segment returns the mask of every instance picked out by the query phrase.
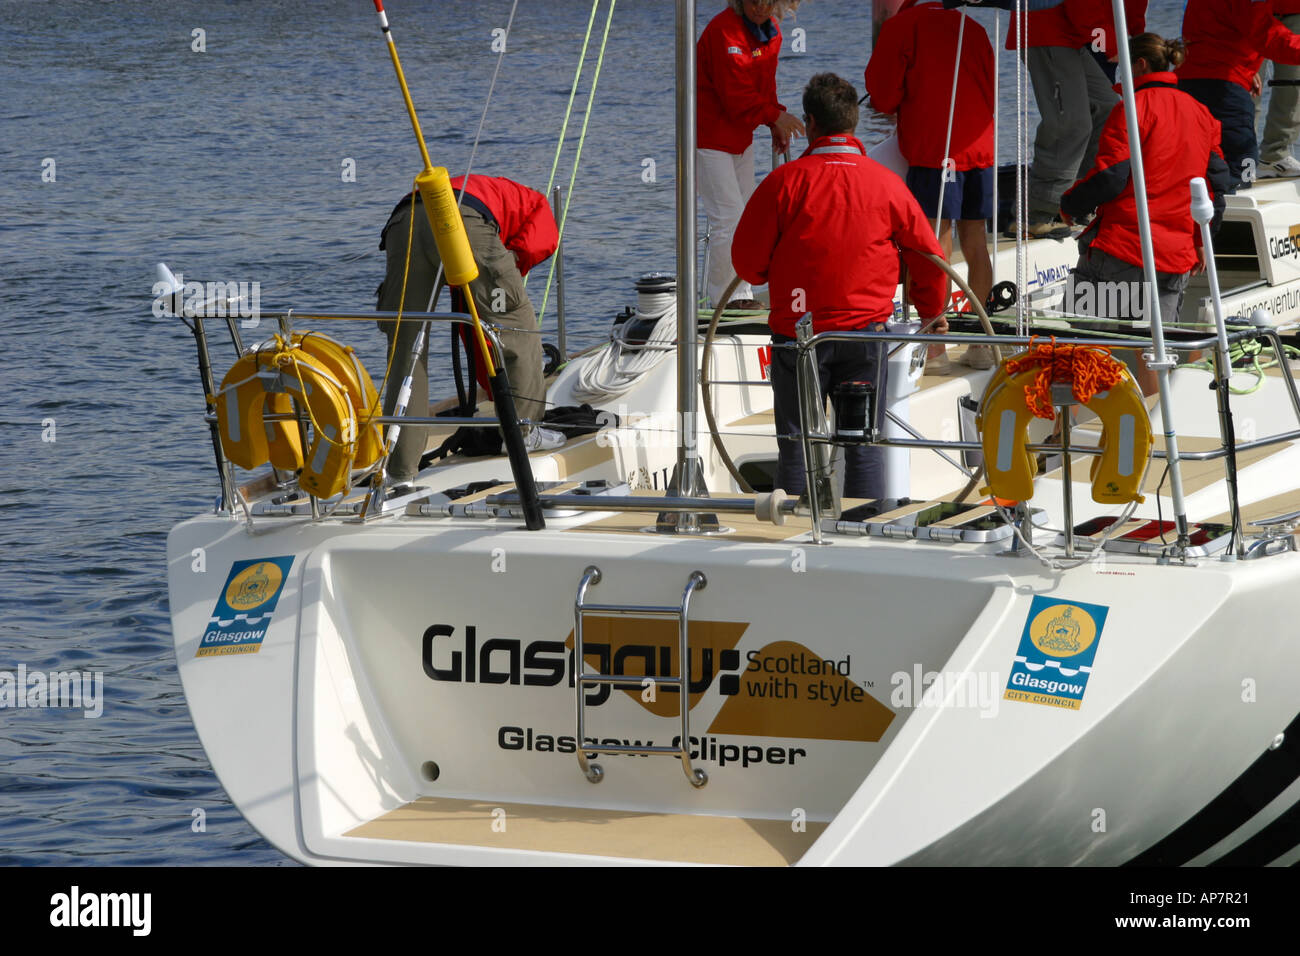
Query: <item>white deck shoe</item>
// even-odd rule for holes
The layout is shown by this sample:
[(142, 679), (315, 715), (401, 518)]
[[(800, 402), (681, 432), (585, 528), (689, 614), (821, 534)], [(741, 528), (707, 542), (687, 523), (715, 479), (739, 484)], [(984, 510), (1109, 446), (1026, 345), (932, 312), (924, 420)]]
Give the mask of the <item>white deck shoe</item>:
[(544, 450), (551, 450), (562, 447), (567, 441), (565, 435), (558, 431), (538, 426), (534, 426), (525, 438), (525, 447), (530, 452)]
[(1300, 161), (1291, 155), (1287, 155), (1280, 161), (1273, 163), (1259, 163), (1257, 179), (1285, 178), (1300, 176)]

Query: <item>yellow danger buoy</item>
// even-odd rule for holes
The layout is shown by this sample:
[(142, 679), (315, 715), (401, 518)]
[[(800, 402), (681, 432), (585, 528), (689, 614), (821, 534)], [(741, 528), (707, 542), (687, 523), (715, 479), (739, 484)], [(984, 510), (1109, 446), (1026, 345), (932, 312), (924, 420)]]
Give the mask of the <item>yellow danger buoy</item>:
[(478, 277), (479, 271), (471, 249), (448, 172), (443, 166), (424, 170), (416, 176), (415, 183), (420, 192), (439, 252), (448, 284), (457, 287), (466, 285)]

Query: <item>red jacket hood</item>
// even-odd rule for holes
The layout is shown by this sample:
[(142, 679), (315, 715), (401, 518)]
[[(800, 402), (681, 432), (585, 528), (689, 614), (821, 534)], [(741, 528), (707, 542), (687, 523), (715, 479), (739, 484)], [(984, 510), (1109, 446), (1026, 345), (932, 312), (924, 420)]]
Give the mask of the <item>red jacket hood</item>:
[(802, 158), (812, 154), (815, 149), (826, 146), (852, 146), (863, 156), (868, 155), (865, 146), (853, 133), (842, 132), (822, 136), (811, 142), (798, 158)]
[[(1140, 89), (1147, 84), (1155, 82), (1177, 85), (1177, 75), (1172, 71), (1161, 71), (1148, 73), (1134, 79), (1134, 85), (1135, 91)], [(1122, 95), (1122, 83), (1118, 82), (1112, 87), (1116, 93)]]

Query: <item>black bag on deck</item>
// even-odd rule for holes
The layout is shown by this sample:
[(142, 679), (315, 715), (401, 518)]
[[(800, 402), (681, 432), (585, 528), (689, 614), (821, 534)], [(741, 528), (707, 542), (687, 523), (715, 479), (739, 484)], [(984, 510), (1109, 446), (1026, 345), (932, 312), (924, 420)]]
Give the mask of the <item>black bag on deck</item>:
[[(502, 455), (503, 441), (499, 429), (461, 426), (437, 448), (425, 453), (420, 462), (420, 469), (426, 468), (434, 462), (454, 454), (472, 457)], [(618, 427), (619, 417), (609, 412), (599, 412), (586, 403), (578, 406), (563, 406), (546, 409), (542, 424), (562, 432), (568, 439), (594, 433), (605, 427)], [(459, 417), (463, 410), (455, 408), (441, 414), (446, 417)]]

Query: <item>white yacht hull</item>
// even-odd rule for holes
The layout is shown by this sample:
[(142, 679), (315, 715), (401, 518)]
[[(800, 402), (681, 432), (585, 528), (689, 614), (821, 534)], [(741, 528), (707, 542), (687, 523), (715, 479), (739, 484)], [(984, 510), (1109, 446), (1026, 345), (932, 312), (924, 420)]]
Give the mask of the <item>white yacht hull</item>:
[[(305, 863), (546, 864), (563, 863), (1058, 864), (1213, 861), (1235, 851), (1249, 862), (1292, 862), (1300, 853), (1276, 823), (1300, 798), (1294, 772), (1260, 807), (1214, 810), (1216, 798), (1234, 786), (1258, 795), (1260, 774), (1272, 782), (1300, 745), (1300, 652), (1290, 599), (1300, 580), (1300, 553), (1230, 563), (1208, 556), (1187, 566), (1121, 553), (1068, 572), (1052, 572), (1006, 545), (836, 535), (814, 545), (806, 517), (776, 527), (742, 515), (720, 515), (730, 534), (684, 539), (653, 535), (654, 501), (643, 513), (577, 512), (549, 516), (546, 530), (527, 533), (516, 518), (393, 514), (365, 523), (300, 515), (204, 516), (176, 526), (168, 542), (177, 661), (196, 726), (218, 777), (240, 810), (273, 845)], [(603, 574), (586, 599), (608, 605), (676, 605), (693, 570), (707, 578), (690, 605), (692, 761), (709, 779), (695, 789), (674, 757), (601, 755), (602, 781), (588, 782), (575, 755), (574, 604), (579, 578), (594, 564)], [(633, 616), (615, 627), (587, 618), (587, 670), (631, 675), (630, 689), (587, 689), (587, 746), (674, 744), (680, 733), (676, 688), (659, 687), (651, 702), (640, 676), (677, 673), (676, 624)], [(593, 436), (532, 460), (541, 481), (602, 477), (657, 488), (675, 453), (657, 421), (639, 436)], [(1023, 683), (1025, 642), (1065, 610), (1093, 622), (1091, 673), (1054, 675), (1080, 692)], [(767, 392), (752, 388), (718, 388), (719, 417), (733, 455), (773, 455)], [(913, 424), (928, 435), (950, 429), (958, 396), (981, 389), (984, 372), (933, 380), (911, 398)], [(1243, 502), (1261, 500), (1293, 486), (1295, 448), (1284, 444), (1271, 458), (1242, 464)], [(1180, 434), (1214, 434), (1208, 375), (1179, 371)], [(962, 476), (930, 451), (912, 452), (912, 481), (929, 497), (956, 490)], [(443, 465), (420, 480), (431, 489), (509, 473), (502, 458)], [(1240, 403), (1262, 435), (1287, 427), (1291, 411), (1275, 386)], [(724, 339), (715, 377), (758, 377), (754, 340)], [(245, 602), (266, 629), (223, 622), (255, 563), (273, 580)], [(643, 380), (627, 402), (647, 409), (668, 404), (674, 365), (669, 360)], [(1190, 518), (1203, 522), (1224, 510), (1223, 484), (1212, 475), (1189, 495)], [(1046, 475), (1034, 500), (1059, 527), (1060, 478)], [(705, 431), (699, 438), (712, 488), (727, 487)], [(1101, 512), (1076, 485), (1077, 521)], [(1155, 496), (1138, 513), (1156, 517)]]

